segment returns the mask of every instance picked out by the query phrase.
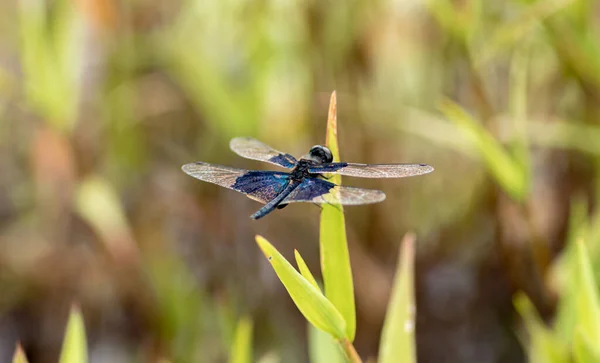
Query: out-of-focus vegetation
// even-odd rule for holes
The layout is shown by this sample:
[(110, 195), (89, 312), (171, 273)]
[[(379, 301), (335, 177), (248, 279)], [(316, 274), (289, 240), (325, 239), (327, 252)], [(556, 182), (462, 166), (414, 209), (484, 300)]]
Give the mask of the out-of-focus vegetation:
[(252, 136), (297, 156), (314, 144), (324, 142), (330, 92), (337, 89), (340, 159), (370, 163), (421, 162), (435, 166), (434, 174), (403, 180), (344, 180), (344, 184), (382, 189), (388, 196), (382, 204), (344, 208), (356, 306), (356, 350), (364, 361), (377, 358), (401, 240), (407, 231), (415, 231), (416, 354), (419, 362), (527, 362), (594, 361), (600, 354), (594, 344), (599, 333), (597, 288), (600, 275), (600, 215), (597, 211), (600, 162), (600, 4), (590, 0), (402, 1), (181, 0), (177, 1), (25, 0), (3, 4), (0, 22), (0, 361), (11, 361), (18, 341), (30, 362), (59, 362), (71, 305), (81, 307), (89, 362), (210, 362), (243, 361), (300, 363), (332, 350), (306, 322), (252, 239), (263, 234), (290, 262), (297, 248), (319, 282), (319, 209), (309, 204), (290, 206), (256, 222), (247, 217), (260, 206), (234, 192), (196, 181), (180, 171), (180, 165), (197, 160), (246, 168), (267, 167), (235, 156), (226, 146), (232, 136)]

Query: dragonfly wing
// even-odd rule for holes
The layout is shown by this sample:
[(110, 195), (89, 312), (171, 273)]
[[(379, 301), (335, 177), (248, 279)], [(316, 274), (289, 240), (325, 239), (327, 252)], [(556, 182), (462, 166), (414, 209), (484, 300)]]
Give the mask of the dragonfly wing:
[(338, 162), (320, 165), (309, 169), (309, 172), (321, 174), (322, 173), (334, 173), (347, 176), (370, 178), (398, 178), (421, 175), (432, 172), (434, 168), (426, 164), (365, 164)]
[(212, 164), (199, 162), (182, 165), (182, 170), (189, 175), (200, 180), (219, 185), (245, 194), (250, 198), (259, 202), (266, 203), (276, 197), (289, 183), (288, 174), (283, 172), (263, 171), (251, 171)]
[(324, 203), (348, 205), (355, 205), (368, 204), (380, 202), (385, 199), (385, 195), (382, 191), (344, 186), (340, 186), (324, 180), (316, 178), (310, 178), (304, 180), (300, 185), (289, 194), (287, 198), (283, 200), (282, 204), (294, 202), (309, 202), (322, 204)]
[(263, 143), (255, 139), (247, 137), (240, 137), (230, 140), (230, 149), (237, 154), (245, 158), (267, 162), (287, 168), (293, 168), (297, 160), (292, 155), (278, 151)]

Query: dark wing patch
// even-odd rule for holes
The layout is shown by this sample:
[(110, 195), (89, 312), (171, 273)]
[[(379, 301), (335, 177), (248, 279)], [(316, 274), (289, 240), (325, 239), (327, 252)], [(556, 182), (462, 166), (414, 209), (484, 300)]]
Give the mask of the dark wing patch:
[(265, 171), (249, 171), (249, 172), (237, 178), (235, 183), (231, 188), (246, 194), (253, 199), (266, 203), (274, 198), (286, 187), (289, 182), (288, 173)]
[(287, 168), (293, 168), (297, 161), (292, 155), (278, 151), (263, 143), (255, 139), (247, 137), (240, 137), (230, 140), (230, 149), (240, 156), (245, 158), (267, 162)]
[(279, 194), (285, 187), (288, 183), (288, 174), (283, 172), (263, 171), (251, 171), (200, 162), (182, 165), (182, 170), (189, 175), (198, 179), (204, 181), (219, 185), (245, 194), (250, 198), (259, 202), (266, 203)]
[(398, 178), (421, 175), (432, 172), (434, 168), (425, 164), (363, 164), (339, 162), (340, 163), (328, 163), (308, 169), (310, 173), (334, 173), (347, 176), (370, 178)]
[(355, 205), (368, 204), (380, 202), (385, 199), (385, 195), (382, 191), (369, 189), (340, 186), (324, 180), (315, 178), (310, 178), (304, 180), (301, 184), (284, 199), (282, 203), (301, 202), (310, 202), (322, 204), (324, 203), (348, 205)]

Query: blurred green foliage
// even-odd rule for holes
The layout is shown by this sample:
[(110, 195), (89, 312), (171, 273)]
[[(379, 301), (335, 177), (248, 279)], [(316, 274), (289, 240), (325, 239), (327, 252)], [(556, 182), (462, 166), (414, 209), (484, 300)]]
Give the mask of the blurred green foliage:
[(27, 359), (23, 350), (21, 346), (19, 345), (18, 344), (14, 354), (12, 362), (15, 363), (28, 363)]
[(229, 360), (230, 363), (250, 363), (253, 361), (252, 354), (252, 321), (248, 317), (244, 317), (239, 320), (236, 330), (234, 342), (231, 348)]
[(82, 314), (78, 306), (73, 306), (71, 310), (66, 328), (66, 332), (64, 338), (59, 363), (84, 363), (88, 361), (87, 345), (85, 328)]
[[(5, 3), (0, 14), (0, 322), (0, 347), (14, 347), (19, 340), (31, 362), (58, 362), (70, 306), (76, 301), (84, 316), (90, 361), (226, 362), (235, 346), (253, 361), (305, 363), (326, 339), (306, 337), (306, 323), (251, 241), (255, 233), (267, 236), (288, 261), (294, 249), (303, 251), (302, 276), (318, 270), (318, 210), (310, 205), (291, 206), (255, 223), (246, 218), (259, 206), (242, 196), (188, 179), (178, 167), (195, 159), (253, 169), (265, 166), (236, 158), (226, 148), (232, 136), (251, 136), (298, 156), (312, 145), (325, 143), (324, 129), (330, 92), (337, 89), (340, 146), (343, 159), (370, 163), (425, 162), (437, 168), (430, 176), (395, 181), (344, 179), (344, 184), (383, 189), (388, 197), (383, 204), (345, 209), (345, 229), (354, 290), (353, 316), (357, 317), (354, 345), (363, 359), (376, 358), (394, 276), (398, 246), (406, 231), (415, 230), (416, 354), (420, 362), (463, 361), (516, 362), (591, 361), (597, 358), (597, 291), (600, 278), (600, 177), (600, 19), (598, 2), (587, 0), (540, 0), (316, 1), (264, 0), (99, 1), (31, 0)], [(252, 320), (251, 347), (237, 327), (242, 316)], [(0, 361), (11, 361), (14, 352), (0, 351)]]
[(415, 239), (414, 235), (407, 234), (404, 238), (401, 248), (401, 252), (399, 260), (400, 265), (396, 274), (393, 288), (380, 343), (379, 362), (384, 363), (388, 363), (400, 361), (409, 363), (417, 361), (415, 341), (415, 322), (416, 308), (414, 294), (414, 252)]
[(595, 280), (587, 248), (581, 239), (571, 244), (570, 249), (575, 249), (574, 256), (560, 266), (557, 273), (568, 274), (571, 279), (568, 283), (573, 285), (566, 292), (560, 296), (559, 308), (558, 317), (562, 314), (569, 314), (572, 318), (568, 323), (558, 320), (559, 323), (550, 328), (544, 325), (528, 299), (523, 295), (519, 295), (515, 302), (517, 309), (523, 317), (526, 329), (529, 334), (525, 341), (529, 340), (528, 349), (531, 362), (575, 362), (582, 363), (597, 362), (600, 358), (600, 353), (596, 344), (598, 332), (600, 325), (600, 300), (598, 296), (598, 284)]

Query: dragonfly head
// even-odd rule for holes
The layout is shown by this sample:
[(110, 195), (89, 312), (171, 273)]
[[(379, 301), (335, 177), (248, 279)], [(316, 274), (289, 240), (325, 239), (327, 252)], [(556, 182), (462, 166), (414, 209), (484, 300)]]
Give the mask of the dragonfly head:
[(312, 160), (320, 164), (326, 163), (330, 163), (334, 160), (330, 149), (324, 146), (320, 145), (314, 145), (310, 150), (306, 158), (307, 159)]

